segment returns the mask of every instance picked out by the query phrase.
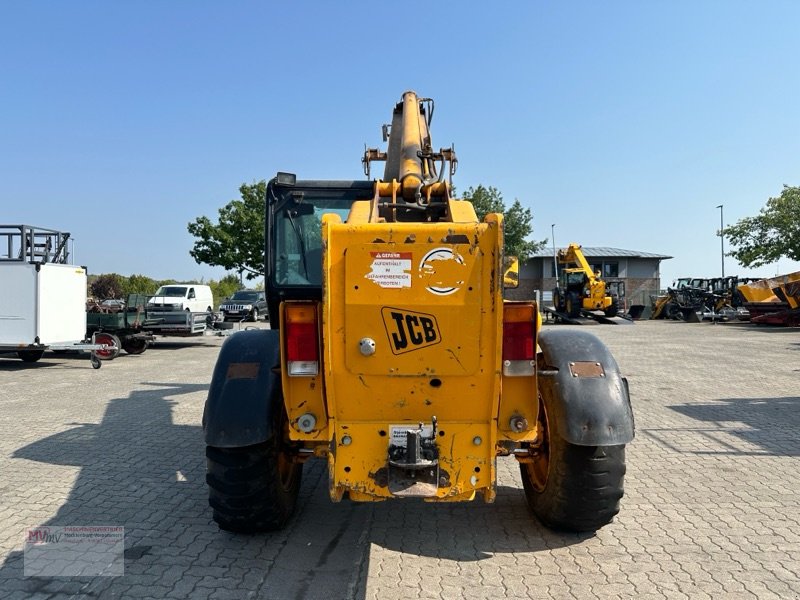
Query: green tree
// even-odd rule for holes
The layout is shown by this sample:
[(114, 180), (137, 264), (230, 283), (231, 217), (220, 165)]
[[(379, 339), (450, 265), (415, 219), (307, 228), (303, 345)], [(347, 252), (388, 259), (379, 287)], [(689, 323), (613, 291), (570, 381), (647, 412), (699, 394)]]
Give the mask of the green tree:
[(221, 278), (219, 281), (211, 280), (208, 284), (211, 288), (213, 296), (217, 305), (230, 296), (242, 287), (238, 276), (234, 274), (228, 274)]
[(124, 298), (125, 292), (126, 278), (116, 273), (98, 275), (90, 284), (89, 289), (91, 296), (98, 300), (117, 298)]
[(502, 195), (498, 189), (492, 186), (486, 187), (478, 184), (477, 188), (471, 187), (467, 189), (464, 198), (472, 203), (477, 215), (479, 221), (483, 221), (484, 217), (490, 213), (505, 213), (505, 205)]
[(765, 207), (761, 209), (758, 215), (741, 219), (736, 224), (723, 229), (722, 233), (734, 248), (727, 255), (734, 257), (743, 267), (758, 267), (773, 263), (783, 256), (796, 261), (800, 260), (800, 187), (784, 186), (779, 197), (769, 198)]
[(262, 180), (251, 185), (244, 184), (239, 188), (241, 200), (233, 200), (219, 210), (218, 223), (214, 224), (208, 217), (203, 216), (188, 224), (188, 231), (197, 238), (190, 253), (197, 263), (223, 267), (227, 270), (242, 272), (249, 280), (264, 276), (264, 252), (265, 242), (264, 231), (266, 212), (266, 181)]
[(133, 274), (128, 277), (125, 284), (125, 294), (136, 294), (153, 295), (159, 286), (158, 282), (151, 278), (140, 274)]
[(487, 213), (502, 213), (504, 217), (504, 238), (506, 254), (517, 256), (522, 263), (546, 245), (547, 240), (537, 241), (527, 240), (533, 231), (533, 217), (530, 208), (523, 207), (519, 200), (515, 199), (511, 207), (507, 210), (501, 192), (493, 186), (486, 187), (478, 184), (477, 188), (470, 187), (465, 194), (464, 199), (471, 201), (478, 217), (481, 222)]

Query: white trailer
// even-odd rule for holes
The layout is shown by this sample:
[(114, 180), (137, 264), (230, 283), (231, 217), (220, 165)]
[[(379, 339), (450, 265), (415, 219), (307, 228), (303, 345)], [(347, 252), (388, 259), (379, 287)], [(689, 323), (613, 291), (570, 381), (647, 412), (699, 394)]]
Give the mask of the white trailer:
[(86, 330), (87, 273), (83, 267), (70, 264), (67, 247), (68, 233), (22, 225), (0, 225), (0, 353), (15, 352), (23, 361), (36, 362), (47, 349), (72, 349), (92, 351), (92, 363), (96, 368), (100, 365), (96, 358), (111, 358), (107, 344), (85, 343)]

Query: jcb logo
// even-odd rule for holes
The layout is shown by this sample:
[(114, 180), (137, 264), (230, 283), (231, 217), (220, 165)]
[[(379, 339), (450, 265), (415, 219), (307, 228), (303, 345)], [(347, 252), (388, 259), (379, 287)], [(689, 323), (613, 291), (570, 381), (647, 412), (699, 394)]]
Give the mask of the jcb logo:
[(434, 345), (441, 341), (441, 336), (435, 316), (427, 314), (388, 307), (384, 307), (381, 312), (393, 353), (399, 354)]

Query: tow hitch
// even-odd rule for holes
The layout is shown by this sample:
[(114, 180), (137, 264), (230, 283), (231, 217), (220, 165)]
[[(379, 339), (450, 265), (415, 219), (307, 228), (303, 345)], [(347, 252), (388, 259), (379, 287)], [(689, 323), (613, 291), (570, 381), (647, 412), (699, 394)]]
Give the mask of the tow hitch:
[(429, 427), (420, 422), (417, 428), (392, 427), (392, 440), (388, 452), (388, 489), (394, 496), (426, 497), (435, 496), (439, 486), (449, 485), (449, 477), (440, 478), (439, 455), (435, 440), (437, 431), (437, 421), (435, 415)]

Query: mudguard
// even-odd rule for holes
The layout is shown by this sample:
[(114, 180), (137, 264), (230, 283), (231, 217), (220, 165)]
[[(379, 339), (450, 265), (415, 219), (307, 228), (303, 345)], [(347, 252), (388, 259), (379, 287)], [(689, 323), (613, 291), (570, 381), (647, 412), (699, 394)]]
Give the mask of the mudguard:
[(630, 401), (627, 380), (621, 376), (617, 363), (605, 345), (595, 336), (587, 332), (571, 330), (548, 330), (540, 333), (538, 340), (543, 355), (538, 376), (541, 394), (547, 401), (547, 410), (556, 412), (557, 434), (571, 444), (587, 446), (603, 446), (627, 444), (634, 438), (634, 419)]
[(273, 404), (281, 401), (280, 349), (279, 332), (271, 330), (248, 330), (236, 333), (227, 339), (221, 349), (214, 371), (203, 415), (203, 426), (206, 445), (226, 448), (247, 446), (267, 441), (274, 434), (274, 424), (271, 419)]

